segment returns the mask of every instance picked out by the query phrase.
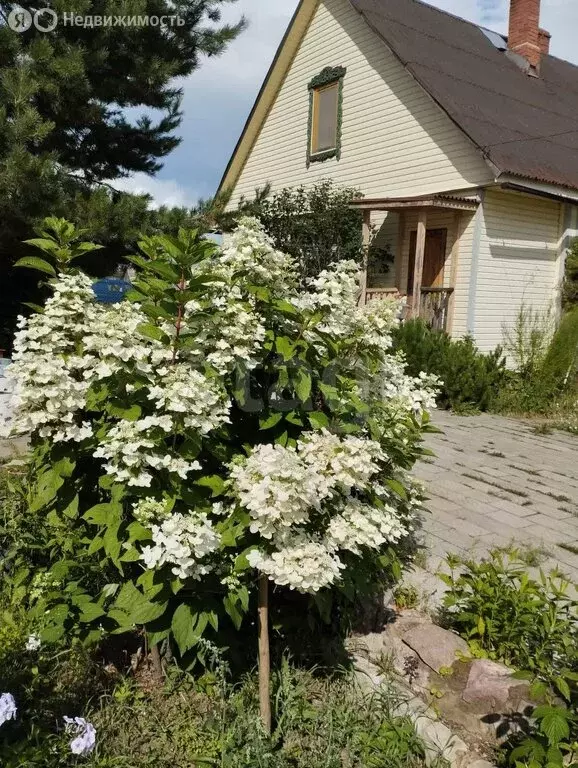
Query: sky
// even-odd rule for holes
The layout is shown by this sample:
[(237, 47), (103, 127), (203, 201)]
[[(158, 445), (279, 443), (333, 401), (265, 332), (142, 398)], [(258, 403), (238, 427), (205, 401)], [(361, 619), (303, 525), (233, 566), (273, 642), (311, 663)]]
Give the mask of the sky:
[[(248, 28), (233, 42), (221, 57), (203, 59), (201, 67), (181, 83), (184, 91), (183, 107), (184, 117), (178, 132), (183, 141), (165, 160), (163, 169), (153, 178), (142, 174), (115, 182), (116, 187), (129, 191), (151, 194), (154, 205), (190, 206), (214, 193), (294, 10), (299, 0), (238, 0), (226, 8), (224, 19), (235, 22), (243, 14), (249, 23)], [(541, 26), (552, 33), (551, 54), (578, 64), (578, 50), (575, 31), (578, 27), (578, 3), (574, 0), (542, 0)], [(430, 4), (500, 32), (507, 32), (509, 0), (430, 0)]]

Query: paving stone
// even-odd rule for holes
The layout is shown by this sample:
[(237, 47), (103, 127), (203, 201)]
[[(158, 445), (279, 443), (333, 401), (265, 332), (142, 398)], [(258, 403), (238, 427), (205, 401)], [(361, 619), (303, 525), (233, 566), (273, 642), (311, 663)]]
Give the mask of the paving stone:
[(465, 555), (482, 555), (494, 546), (525, 545), (544, 548), (550, 552), (552, 564), (559, 566), (573, 579), (578, 571), (578, 556), (556, 546), (561, 543), (578, 542), (578, 473), (576, 459), (578, 438), (561, 432), (543, 436), (534, 435), (531, 423), (485, 414), (472, 417), (463, 417), (444, 412), (434, 414), (434, 422), (444, 433), (428, 435), (425, 443), (437, 454), (433, 463), (417, 465), (416, 475), (422, 474), (429, 498), (423, 531), (432, 556), (438, 560), (450, 551)]

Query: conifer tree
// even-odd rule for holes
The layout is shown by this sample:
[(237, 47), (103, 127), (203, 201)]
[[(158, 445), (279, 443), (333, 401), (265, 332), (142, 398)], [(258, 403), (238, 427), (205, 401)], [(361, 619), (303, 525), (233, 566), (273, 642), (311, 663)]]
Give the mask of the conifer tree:
[[(109, 246), (98, 258), (113, 262), (138, 232), (147, 228), (147, 198), (117, 192), (107, 186), (110, 181), (136, 172), (155, 173), (162, 167), (162, 160), (181, 142), (177, 132), (181, 119), (182, 88), (175, 84), (201, 66), (203, 56), (218, 56), (246, 25), (243, 18), (233, 25), (221, 23), (221, 9), (237, 0), (119, 0), (76, 0), (73, 7), (63, 0), (52, 0), (45, 4), (0, 2), (0, 348), (7, 346), (17, 305), (34, 294), (37, 278), (12, 271), (11, 266), (23, 253), (21, 241), (32, 236), (33, 229), (47, 214), (66, 215), (88, 230), (87, 234)], [(58, 22), (51, 32), (42, 32), (33, 24), (20, 33), (9, 26), (10, 12), (16, 9), (33, 13), (45, 5), (58, 13)], [(115, 18), (178, 16), (181, 24), (115, 24)], [(112, 19), (112, 24), (93, 26), (64, 23), (64, 13)]]

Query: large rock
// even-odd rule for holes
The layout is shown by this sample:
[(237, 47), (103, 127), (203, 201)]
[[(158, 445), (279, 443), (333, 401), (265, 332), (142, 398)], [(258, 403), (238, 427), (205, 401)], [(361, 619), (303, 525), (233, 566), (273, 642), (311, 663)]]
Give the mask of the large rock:
[(521, 702), (528, 698), (528, 692), (529, 682), (513, 678), (511, 669), (499, 663), (485, 659), (478, 659), (472, 663), (466, 686), (463, 693), (463, 700), (469, 703), (482, 704), (493, 709), (500, 708), (506, 708), (510, 710), (519, 708)]
[(439, 673), (440, 669), (451, 667), (457, 659), (458, 655), (467, 656), (469, 651), (467, 643), (456, 634), (432, 624), (415, 626), (403, 635), (403, 640), (410, 648), (414, 650), (425, 664), (435, 671)]

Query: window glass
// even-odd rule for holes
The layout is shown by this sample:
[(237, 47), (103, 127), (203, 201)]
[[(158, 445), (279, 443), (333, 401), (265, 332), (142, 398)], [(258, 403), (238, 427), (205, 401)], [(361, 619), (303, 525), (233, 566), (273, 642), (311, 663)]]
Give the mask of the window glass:
[(338, 100), (339, 84), (335, 83), (329, 86), (316, 90), (314, 94), (314, 125), (312, 147), (312, 153), (321, 152), (335, 148), (337, 143)]

